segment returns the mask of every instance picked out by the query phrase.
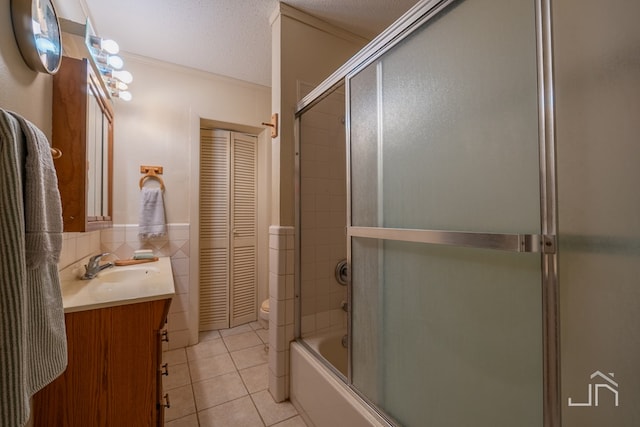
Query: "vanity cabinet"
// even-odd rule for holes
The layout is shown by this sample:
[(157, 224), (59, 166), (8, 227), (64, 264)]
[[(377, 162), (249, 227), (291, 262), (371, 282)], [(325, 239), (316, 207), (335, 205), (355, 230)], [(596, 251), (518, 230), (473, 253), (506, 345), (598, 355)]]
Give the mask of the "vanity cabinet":
[(171, 299), (151, 301), (65, 314), (69, 358), (67, 370), (54, 381), (34, 396), (32, 418), (36, 427), (61, 427), (162, 426), (164, 422), (164, 399), (161, 378), (166, 369), (161, 363), (161, 341), (166, 333), (164, 329)]
[(53, 76), (52, 145), (62, 151), (62, 156), (54, 161), (57, 173), (63, 213), (64, 232), (88, 231), (111, 226), (112, 220), (113, 123), (114, 119), (113, 109), (104, 84), (87, 59), (77, 59), (69, 57), (63, 57), (59, 71)]

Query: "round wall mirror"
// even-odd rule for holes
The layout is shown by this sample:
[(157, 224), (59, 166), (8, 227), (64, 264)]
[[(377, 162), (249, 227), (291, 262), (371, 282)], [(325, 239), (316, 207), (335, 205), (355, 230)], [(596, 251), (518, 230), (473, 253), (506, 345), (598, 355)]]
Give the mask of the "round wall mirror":
[(59, 69), (62, 56), (62, 47), (59, 23), (56, 12), (51, 0), (11, 0), (11, 11), (14, 34), (21, 54), (28, 66), (35, 71), (53, 74)]

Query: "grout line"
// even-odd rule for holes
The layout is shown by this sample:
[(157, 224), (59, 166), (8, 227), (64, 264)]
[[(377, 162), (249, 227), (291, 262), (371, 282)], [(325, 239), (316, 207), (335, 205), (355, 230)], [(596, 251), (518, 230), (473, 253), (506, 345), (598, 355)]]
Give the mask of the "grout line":
[(195, 391), (193, 386), (194, 382), (192, 377), (191, 374), (191, 366), (187, 352), (185, 346), (185, 354), (187, 361), (187, 366), (191, 390), (194, 407), (195, 411), (196, 419), (198, 426), (199, 427), (200, 425), (199, 413), (195, 397)]
[(252, 404), (259, 416), (264, 426), (268, 426), (257, 406), (253, 398), (253, 394), (249, 394), (250, 399)]

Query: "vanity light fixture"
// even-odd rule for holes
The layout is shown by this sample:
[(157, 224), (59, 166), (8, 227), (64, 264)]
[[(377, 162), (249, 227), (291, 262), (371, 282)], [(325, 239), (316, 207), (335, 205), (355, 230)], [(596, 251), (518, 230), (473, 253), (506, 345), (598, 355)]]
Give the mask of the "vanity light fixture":
[(120, 91), (124, 91), (128, 89), (128, 85), (118, 80), (114, 79), (112, 79), (109, 83), (109, 88), (112, 89)]
[(111, 98), (120, 98), (125, 101), (130, 101), (132, 97), (131, 93), (127, 91), (129, 85), (133, 80), (132, 74), (128, 71), (122, 70), (124, 63), (123, 59), (116, 54), (119, 52), (119, 46), (115, 41), (108, 39), (104, 39), (96, 35), (88, 19), (87, 21), (85, 38), (85, 42), (104, 81), (109, 90)]
[(117, 70), (111, 72), (112, 77), (118, 79), (119, 81), (124, 83), (128, 85), (132, 83), (133, 79), (133, 77), (131, 73), (127, 71), (123, 70)]
[(98, 51), (104, 51), (109, 54), (114, 55), (119, 53), (119, 45), (114, 40), (108, 39), (103, 39), (95, 35), (89, 35), (89, 46)]
[(110, 55), (107, 60), (107, 64), (113, 68), (114, 69), (118, 70), (122, 69), (124, 65), (124, 61), (123, 60), (120, 56), (116, 55)]
[(119, 97), (124, 100), (126, 101), (130, 101), (132, 99), (132, 95), (130, 92), (126, 91), (122, 91), (119, 93)]

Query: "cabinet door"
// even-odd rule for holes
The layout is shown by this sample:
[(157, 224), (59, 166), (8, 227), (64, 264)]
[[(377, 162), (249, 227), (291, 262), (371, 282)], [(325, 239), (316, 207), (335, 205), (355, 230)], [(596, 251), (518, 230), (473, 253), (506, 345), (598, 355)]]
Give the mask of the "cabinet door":
[(63, 374), (35, 395), (33, 401), (33, 427), (66, 426), (84, 426), (107, 427), (113, 424), (108, 423), (107, 413), (108, 397), (103, 391), (108, 388), (108, 343), (106, 339), (110, 332), (111, 311), (106, 310), (92, 310), (66, 314), (65, 318), (68, 347), (68, 366)]
[(73, 427), (149, 426), (162, 425), (163, 407), (158, 405), (161, 388), (159, 373), (161, 356), (159, 331), (166, 320), (170, 299), (65, 314), (66, 321), (69, 361), (66, 372), (34, 396), (33, 413), (34, 427), (64, 426)]
[(113, 126), (113, 111), (100, 78), (95, 75), (87, 61), (64, 57), (60, 69), (53, 77), (52, 144), (64, 153), (55, 163), (62, 203), (64, 228), (65, 232), (81, 232), (111, 226), (111, 193)]
[(136, 304), (135, 310), (132, 306), (112, 307), (112, 319), (110, 331), (109, 362), (108, 414), (110, 421), (110, 425), (155, 426), (156, 416), (156, 372), (158, 367), (156, 363), (157, 335), (153, 325), (157, 322), (154, 315), (153, 304)]

